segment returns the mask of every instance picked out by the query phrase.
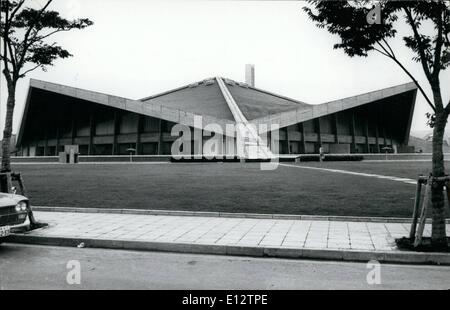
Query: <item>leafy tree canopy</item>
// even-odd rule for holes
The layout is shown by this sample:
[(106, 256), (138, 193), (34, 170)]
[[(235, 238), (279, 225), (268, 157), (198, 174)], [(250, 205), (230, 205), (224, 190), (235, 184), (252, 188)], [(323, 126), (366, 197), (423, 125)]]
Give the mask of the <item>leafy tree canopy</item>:
[[(312, 5), (302, 8), (319, 28), (324, 28), (340, 37), (340, 42), (334, 45), (334, 49), (342, 49), (350, 56), (361, 56), (366, 57), (370, 51), (376, 51), (394, 60), (406, 71), (406, 69), (399, 61), (388, 43), (388, 39), (396, 37), (397, 33), (395, 24), (402, 16), (412, 30), (410, 35), (403, 37), (405, 44), (414, 54), (413, 60), (421, 64), (426, 76), (430, 83), (438, 81), (440, 72), (450, 66), (450, 42), (449, 38), (450, 28), (450, 2), (443, 0), (415, 1), (397, 1), (381, 0), (376, 2), (364, 0), (360, 1), (323, 1), (313, 0), (308, 2)], [(367, 18), (369, 12), (374, 9), (374, 3), (379, 6), (381, 14), (381, 23), (375, 24), (368, 23)], [(433, 35), (421, 33), (424, 23), (431, 22), (435, 30)], [(434, 105), (424, 92), (420, 89), (430, 105), (435, 109)], [(413, 80), (418, 82), (408, 73)]]
[[(45, 5), (39, 9), (25, 6), (26, 0), (16, 1), (2, 0), (0, 11), (1, 15), (0, 28), (0, 37), (2, 38), (3, 50), (1, 54), (0, 59), (4, 61), (5, 66), (9, 72), (5, 75), (8, 81), (8, 75), (14, 81), (24, 76), (29, 72), (39, 68), (45, 70), (46, 66), (50, 66), (58, 58), (66, 58), (72, 56), (68, 51), (55, 42), (46, 42), (51, 36), (59, 32), (69, 31), (73, 29), (83, 29), (93, 24), (93, 22), (86, 18), (72, 20), (68, 20), (60, 16), (57, 11), (46, 10), (52, 1), (47, 1)], [(32, 68), (25, 70), (24, 68), (27, 63), (35, 64)]]

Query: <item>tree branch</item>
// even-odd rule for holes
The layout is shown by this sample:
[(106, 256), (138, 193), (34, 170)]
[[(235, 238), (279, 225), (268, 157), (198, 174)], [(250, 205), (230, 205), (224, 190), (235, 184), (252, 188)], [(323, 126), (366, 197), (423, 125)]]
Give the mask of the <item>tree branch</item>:
[(24, 36), (23, 45), (23, 50), (20, 57), (19, 67), (19, 71), (22, 66), (23, 66), (25, 58), (26, 53), (30, 45), (29, 44), (29, 37), (31, 33), (31, 32), (42, 14), (47, 8), (51, 3), (54, 0), (48, 0), (46, 4), (44, 6), (39, 12), (33, 22), (29, 27)]
[(442, 34), (443, 32), (443, 23), (442, 19), (443, 17), (443, 13), (441, 13), (438, 18), (436, 24), (438, 28), (438, 33), (436, 41), (435, 51), (433, 68), (432, 77), (436, 80), (439, 76), (439, 75), (441, 68), (440, 64), (441, 60), (441, 53), (443, 42)]
[(13, 76), (15, 71), (16, 71), (17, 65), (16, 61), (12, 48), (9, 38), (5, 41), (4, 39), (4, 43), (8, 48), (8, 49), (10, 56), (10, 61), (12, 65), (13, 69)]
[[(5, 19), (4, 34), (3, 39), (4, 43), (8, 48), (8, 52), (9, 50), (10, 57), (9, 61), (13, 67), (13, 72), (15, 72), (17, 63), (16, 53), (14, 53), (13, 54), (11, 41), (9, 37), (10, 22), (11, 22), (16, 14), (24, 4), (25, 0), (21, 0), (10, 14), (9, 13), (9, 3), (10, 2), (6, 1), (6, 6), (7, 6), (5, 14)], [(8, 59), (7, 55), (6, 54), (6, 50), (4, 52), (5, 54), (5, 58)]]
[(447, 116), (450, 114), (450, 99), (446, 106), (444, 110)]
[[(2, 61), (4, 61), (4, 57), (0, 54), (0, 61), (4, 62)], [(10, 63), (11, 62), (7, 57), (6, 60)]]
[(381, 53), (387, 57), (392, 58), (394, 58), (395, 57), (393, 53), (394, 52), (390, 53), (379, 41), (375, 42), (383, 49), (384, 53)]
[(12, 20), (18, 11), (22, 6), (24, 4), (25, 0), (21, 0), (16, 7), (11, 13), (10, 18), (10, 20)]
[(389, 49), (391, 53), (392, 57), (396, 58), (394, 57), (396, 57), (394, 52), (388, 43), (383, 37), (382, 39), (383, 41)]
[(376, 48), (373, 48), (374, 50), (387, 57), (391, 58), (392, 57), (388, 54)]
[(30, 69), (25, 71), (25, 72), (18, 74), (18, 77), (22, 77), (26, 75), (28, 73), (35, 70), (43, 65), (40, 64), (38, 65), (37, 65), (34, 67)]
[(391, 59), (395, 62), (396, 62), (399, 67), (410, 77), (426, 100), (428, 104), (432, 109), (435, 113), (436, 112), (436, 108), (427, 95), (419, 83), (414, 77), (401, 63), (394, 55), (389, 54), (384, 46), (378, 42), (377, 41), (378, 45), (386, 52), (381, 52), (381, 51), (375, 48), (374, 49), (383, 55)]
[(6, 40), (5, 38), (7, 38), (9, 31), (9, 2), (7, 1), (5, 13), (5, 23), (3, 35), (3, 56), (2, 56), (5, 68), (3, 70), (4, 75), (8, 83), (12, 82), (11, 81), (11, 77), (10, 72), (8, 66), (8, 52)]
[(414, 35), (415, 38), (418, 44), (418, 51), (421, 59), (421, 63), (426, 76), (427, 76), (428, 80), (431, 82), (432, 77), (431, 76), (430, 70), (427, 63), (424, 49), (422, 40), (415, 24), (415, 20), (413, 18), (411, 13), (407, 7), (408, 6), (404, 5), (403, 8), (407, 16), (407, 18), (413, 31)]
[(34, 36), (32, 40), (30, 40), (30, 47), (32, 44), (47, 38), (57, 33), (62, 32), (69, 31), (72, 29), (68, 29), (60, 28), (47, 34), (42, 36), (37, 36), (37, 34)]

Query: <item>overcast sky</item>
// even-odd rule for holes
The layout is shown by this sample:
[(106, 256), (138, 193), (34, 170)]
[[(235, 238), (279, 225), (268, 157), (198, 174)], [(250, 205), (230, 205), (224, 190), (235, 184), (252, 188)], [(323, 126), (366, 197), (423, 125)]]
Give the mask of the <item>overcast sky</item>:
[[(56, 2), (50, 7), (69, 17), (87, 17), (94, 21), (95, 25), (85, 30), (60, 34), (53, 39), (68, 49), (75, 57), (59, 61), (46, 72), (36, 71), (20, 81), (18, 86), (16, 112), (14, 128), (18, 129), (30, 78), (34, 78), (134, 99), (138, 99), (213, 76), (221, 76), (240, 81), (244, 81), (244, 65), (252, 62), (256, 67), (256, 87), (277, 93), (312, 104), (317, 104), (404, 83), (410, 82), (409, 78), (390, 60), (374, 52), (367, 58), (350, 58), (341, 51), (331, 48), (338, 39), (326, 31), (315, 26), (301, 9), (306, 4), (301, 1), (264, 1), (128, 0), (65, 0)], [(402, 39), (398, 38), (391, 42), (398, 56), (429, 90), (420, 65), (411, 61), (412, 54), (403, 46)], [(426, 129), (424, 114), (428, 111), (426, 104), (422, 97), (418, 97), (413, 123), (413, 130)], [(441, 73), (442, 89), (445, 102), (450, 98), (450, 69)], [(1, 86), (1, 128), (3, 128), (6, 99), (6, 85), (2, 75)], [(399, 25), (400, 34), (409, 29), (404, 25)], [(28, 0), (37, 6), (45, 0)]]

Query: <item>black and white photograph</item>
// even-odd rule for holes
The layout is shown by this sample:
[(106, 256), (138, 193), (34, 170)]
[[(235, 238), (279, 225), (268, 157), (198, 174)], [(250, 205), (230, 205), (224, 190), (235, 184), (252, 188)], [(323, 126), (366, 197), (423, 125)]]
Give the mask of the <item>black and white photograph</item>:
[(0, 291), (30, 290), (59, 291), (148, 291), (155, 300), (164, 295), (166, 305), (214, 308), (241, 306), (274, 306), (301, 290), (450, 290), (450, 125), (450, 0), (307, 0), (303, 1), (237, 0), (0, 0)]

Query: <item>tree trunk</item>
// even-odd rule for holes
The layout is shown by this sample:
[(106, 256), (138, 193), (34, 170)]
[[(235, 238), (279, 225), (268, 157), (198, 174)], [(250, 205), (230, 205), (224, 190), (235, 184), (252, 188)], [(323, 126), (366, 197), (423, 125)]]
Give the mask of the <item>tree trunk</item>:
[[(444, 182), (434, 182), (432, 185), (432, 244), (437, 248), (443, 248), (447, 247), (446, 230), (444, 195), (443, 190)], [(443, 150), (443, 141), (447, 119), (447, 113), (442, 109), (437, 109), (435, 122), (433, 132), (433, 145), (432, 168), (432, 175), (435, 177), (440, 177), (445, 176), (445, 172)], [(439, 86), (433, 88), (434, 100), (437, 106), (442, 106), (442, 98), (440, 92)]]
[(6, 112), (5, 125), (3, 133), (2, 148), (2, 157), (1, 172), (11, 172), (10, 155), (10, 149), (12, 132), (13, 124), (13, 116), (15, 104), (15, 99), (16, 83), (12, 82), (7, 83), (8, 90), (7, 107)]

